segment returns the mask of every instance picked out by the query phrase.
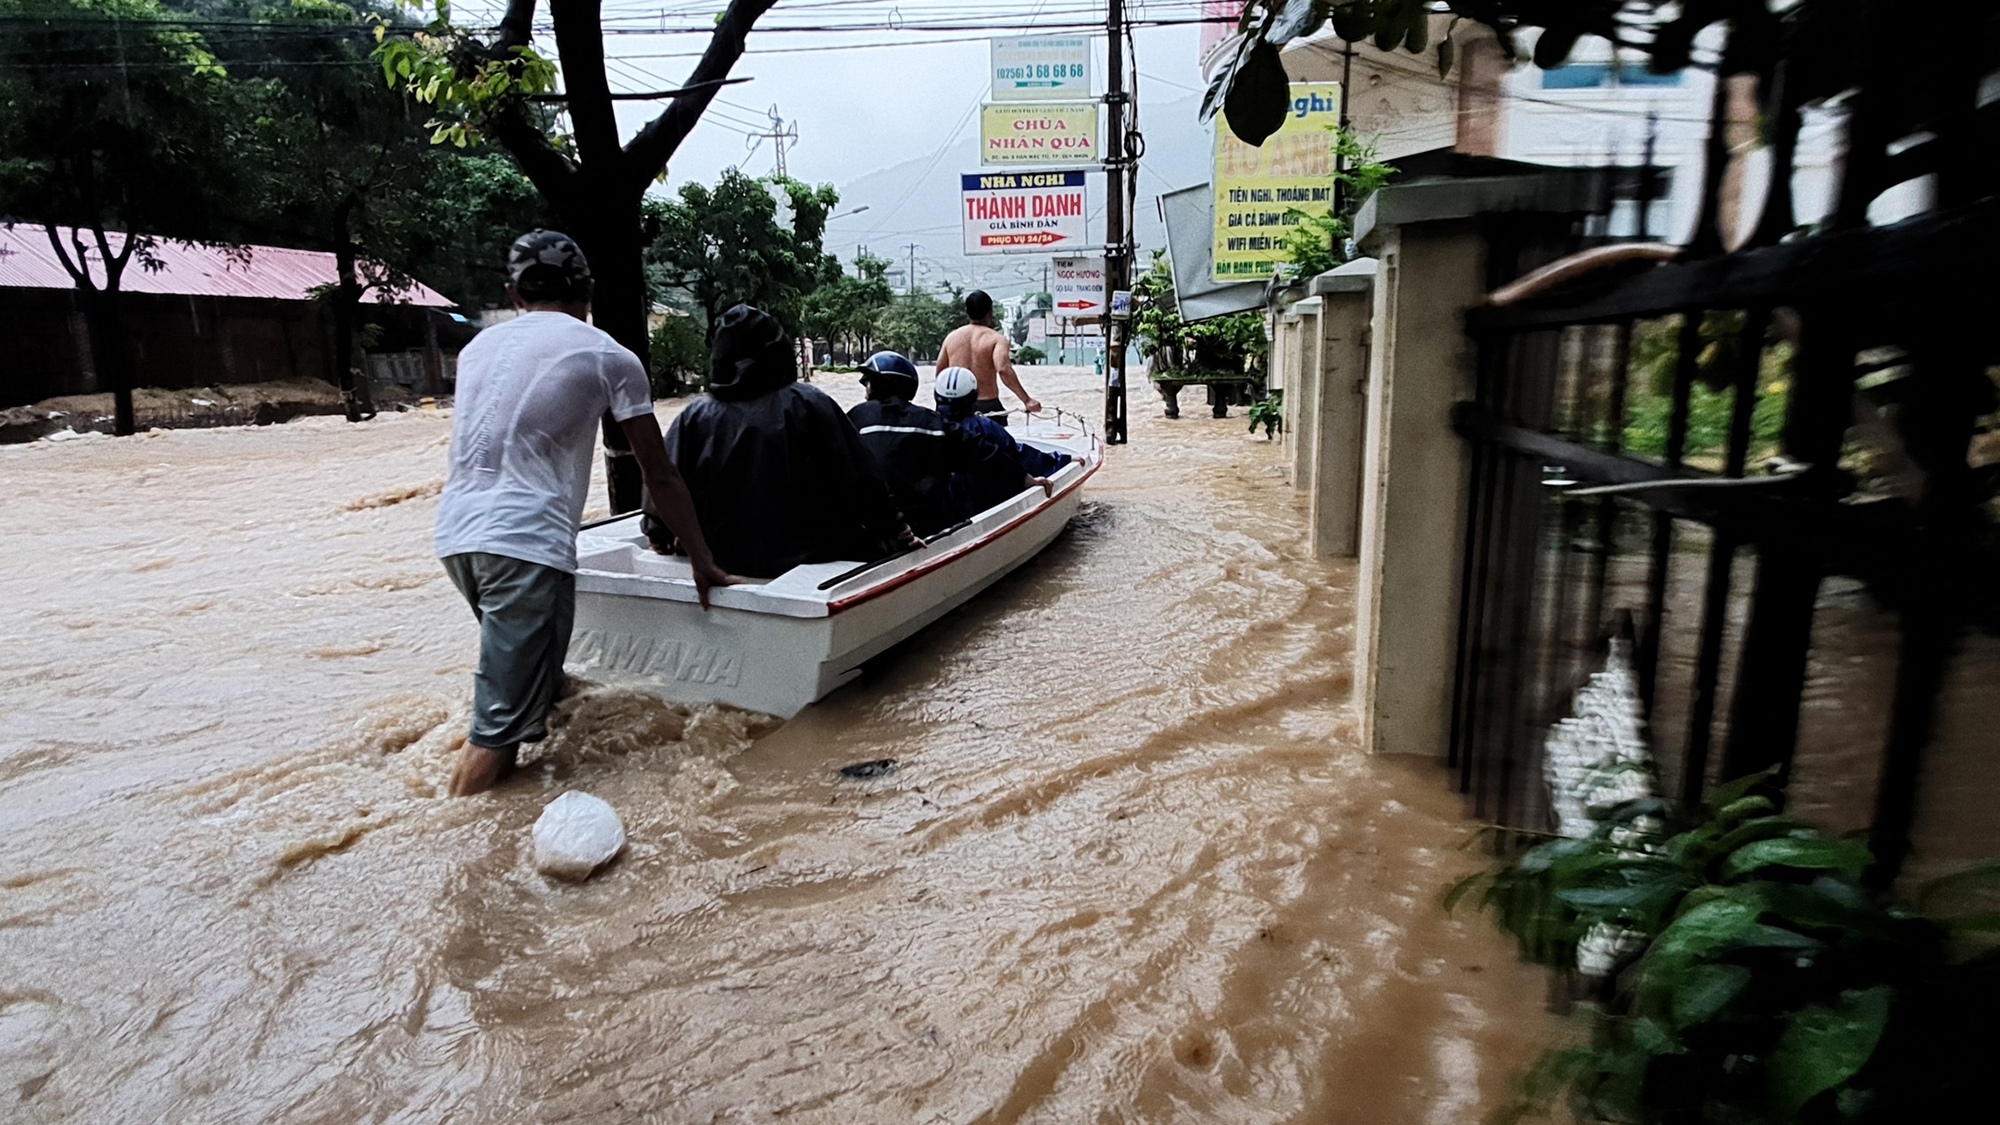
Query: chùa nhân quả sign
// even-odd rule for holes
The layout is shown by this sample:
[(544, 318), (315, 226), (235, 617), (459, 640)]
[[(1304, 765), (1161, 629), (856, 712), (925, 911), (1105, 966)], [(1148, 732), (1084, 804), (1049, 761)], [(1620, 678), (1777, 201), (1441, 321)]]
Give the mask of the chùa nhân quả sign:
[(1095, 102), (985, 105), (981, 116), (982, 165), (1029, 164), (1045, 166), (1095, 164), (1099, 157), (1099, 109)]
[(1060, 251), (1087, 244), (1086, 174), (1080, 171), (1025, 173), (978, 173), (962, 175), (962, 220), (965, 254), (1042, 250)]
[(1306, 214), (1323, 213), (1331, 206), (1336, 132), (1340, 114), (1339, 83), (1292, 83), (1290, 112), (1279, 130), (1255, 148), (1237, 139), (1219, 117), (1216, 121), (1213, 180), (1213, 281), (1226, 282), (1267, 279), (1278, 264), (1289, 260), (1286, 238)]

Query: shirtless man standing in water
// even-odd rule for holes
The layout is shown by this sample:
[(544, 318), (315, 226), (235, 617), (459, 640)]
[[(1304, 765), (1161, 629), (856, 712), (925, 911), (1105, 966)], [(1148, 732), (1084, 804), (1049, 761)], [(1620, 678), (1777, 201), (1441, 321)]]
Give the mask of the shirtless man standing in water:
[(1001, 382), (1019, 397), (1030, 414), (1040, 413), (1041, 404), (1024, 389), (1011, 362), (1011, 344), (1006, 335), (992, 326), (993, 300), (985, 291), (975, 290), (965, 296), (964, 310), (970, 323), (953, 330), (943, 341), (936, 366), (939, 371), (955, 366), (970, 369), (977, 380), (977, 397), (973, 410), (978, 413), (998, 413), (1005, 410), (998, 393)]

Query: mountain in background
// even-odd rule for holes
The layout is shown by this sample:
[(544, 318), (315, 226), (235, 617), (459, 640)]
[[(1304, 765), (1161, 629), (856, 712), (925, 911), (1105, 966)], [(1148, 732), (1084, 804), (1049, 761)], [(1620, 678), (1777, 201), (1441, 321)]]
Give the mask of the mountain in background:
[[(962, 254), (960, 174), (979, 171), (977, 127), (973, 121), (970, 135), (925, 155), (838, 185), (841, 212), (865, 205), (868, 211), (829, 224), (826, 249), (850, 262), (859, 246), (892, 262), (898, 288), (914, 251), (918, 285), (934, 288), (946, 280), (970, 288), (984, 288), (999, 298), (1043, 289), (1042, 269), (1053, 254), (969, 255)], [(1208, 182), (1212, 163), (1211, 129), (1197, 120), (1198, 97), (1141, 107), (1145, 152), (1141, 160), (1134, 223), (1138, 267), (1144, 268), (1154, 250), (1166, 245), (1154, 198), (1167, 191)], [(1102, 244), (1105, 175), (1091, 174), (1090, 217), (1093, 245)]]

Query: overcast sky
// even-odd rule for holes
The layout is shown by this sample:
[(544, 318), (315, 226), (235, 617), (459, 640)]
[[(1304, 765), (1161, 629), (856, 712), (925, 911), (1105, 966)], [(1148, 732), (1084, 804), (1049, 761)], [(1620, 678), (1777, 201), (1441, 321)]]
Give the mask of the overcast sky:
[[(733, 75), (754, 81), (727, 88), (675, 156), (668, 173), (669, 187), (691, 179), (711, 183), (730, 165), (762, 176), (774, 168), (773, 143), (748, 136), (769, 129), (772, 105), (799, 138), (787, 147), (788, 172), (797, 179), (841, 185), (895, 164), (926, 157), (956, 140), (978, 136), (977, 107), (987, 98), (990, 37), (1030, 31), (1080, 31), (1079, 24), (1102, 25), (1104, 0), (781, 0), (761, 21)], [(615, 92), (674, 88), (685, 79), (708, 40), (707, 30), (725, 0), (604, 0), (609, 78)], [(1198, 26), (1143, 27), (1135, 32), (1141, 99), (1155, 104), (1187, 98), (1199, 88)], [(904, 218), (871, 213), (836, 219), (832, 234), (892, 243)], [(1199, 14), (1199, 0), (1127, 0), (1132, 20), (1185, 20)], [(628, 139), (662, 103), (620, 102), (620, 120)], [(466, 23), (494, 21), (503, 5), (480, 0), (455, 12)], [(538, 15), (537, 48), (554, 54), (545, 6)], [(1094, 92), (1104, 89), (1104, 45), (1098, 42)], [(978, 169), (940, 166), (931, 174), (946, 179)]]

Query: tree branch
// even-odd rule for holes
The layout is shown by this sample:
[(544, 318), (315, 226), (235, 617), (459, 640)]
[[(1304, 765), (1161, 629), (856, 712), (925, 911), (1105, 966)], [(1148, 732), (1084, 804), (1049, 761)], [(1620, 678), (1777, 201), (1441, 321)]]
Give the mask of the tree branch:
[(743, 52), (746, 41), (757, 19), (775, 5), (776, 0), (731, 0), (698, 65), (683, 86), (700, 88), (688, 96), (676, 98), (658, 117), (644, 127), (624, 150), (631, 189), (639, 193), (664, 171), (670, 158), (691, 131), (716, 95), (716, 85), (700, 86), (726, 77)]
[(495, 53), (503, 57), (510, 54), (514, 48), (528, 46), (532, 37), (532, 23), (537, 5), (536, 0), (509, 0), (508, 8), (499, 25), (500, 33), (493, 45)]
[[(499, 107), (485, 124), (485, 131), (511, 155), (520, 170), (558, 213), (567, 213), (573, 200), (576, 164), (556, 148), (541, 128), (529, 119), (524, 104), (517, 102)], [(537, 0), (511, 0), (499, 25), (499, 33), (488, 48), (488, 57), (497, 60), (513, 60), (515, 49), (530, 46)]]
[(486, 123), (486, 130), (514, 159), (520, 170), (559, 213), (569, 213), (574, 203), (574, 185), (578, 170), (575, 163), (556, 148), (543, 131), (528, 118), (524, 105), (514, 104), (500, 108)]
[(51, 223), (43, 227), (45, 233), (62, 266), (70, 275), (79, 288), (95, 291), (95, 287), (87, 271), (87, 260), (82, 260), (83, 269), (72, 261), (70, 254), (64, 247), (56, 224)]
[(624, 155), (620, 147), (605, 63), (600, 0), (551, 0), (551, 15), (578, 155), (584, 167), (598, 169), (608, 182), (619, 179), (617, 168)]

